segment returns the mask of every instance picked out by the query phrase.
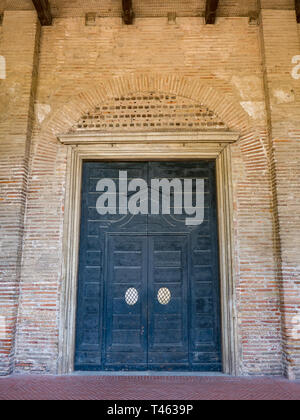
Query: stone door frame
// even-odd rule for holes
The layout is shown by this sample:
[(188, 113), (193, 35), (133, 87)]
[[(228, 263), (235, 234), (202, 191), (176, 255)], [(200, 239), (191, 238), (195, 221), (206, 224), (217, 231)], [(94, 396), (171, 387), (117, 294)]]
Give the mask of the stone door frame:
[(60, 142), (68, 147), (63, 248), (63, 269), (61, 289), (60, 312), (58, 374), (71, 374), (74, 370), (77, 294), (80, 227), (82, 168), (84, 160), (120, 161), (165, 160), (195, 160), (216, 159), (220, 264), (222, 331), (223, 373), (233, 375), (239, 375), (238, 343), (235, 288), (234, 249), (233, 214), (231, 151), (231, 145), (239, 140), (239, 133), (229, 131), (217, 132), (183, 132), (127, 133), (117, 134), (95, 133), (91, 132), (65, 135), (59, 137)]

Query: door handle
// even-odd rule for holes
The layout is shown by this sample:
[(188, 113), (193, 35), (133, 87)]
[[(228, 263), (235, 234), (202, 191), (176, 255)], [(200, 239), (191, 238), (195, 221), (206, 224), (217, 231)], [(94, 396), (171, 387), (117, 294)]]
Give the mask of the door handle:
[(142, 325), (141, 331), (141, 335), (144, 335), (145, 329), (144, 325), (143, 327)]

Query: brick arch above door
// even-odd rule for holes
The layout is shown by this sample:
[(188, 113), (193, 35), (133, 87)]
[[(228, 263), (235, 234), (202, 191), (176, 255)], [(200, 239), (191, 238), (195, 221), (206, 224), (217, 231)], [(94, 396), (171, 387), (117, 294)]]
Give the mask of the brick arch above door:
[[(137, 97), (133, 95), (142, 95), (149, 99), (150, 95), (160, 95), (166, 97), (178, 97), (183, 106), (186, 102), (201, 107), (201, 111), (208, 110), (212, 117), (211, 126), (203, 126), (202, 130), (216, 129), (215, 124), (223, 124), (222, 130), (226, 129), (241, 133), (239, 144), (248, 175), (255, 178), (264, 175), (268, 164), (268, 153), (266, 145), (266, 133), (259, 129), (240, 104), (230, 93), (227, 95), (217, 89), (204, 80), (175, 75), (149, 74), (133, 74), (126, 76), (104, 78), (98, 83), (72, 98), (56, 111), (50, 114), (41, 127), (41, 137), (49, 141), (50, 138), (71, 132), (75, 129), (79, 132), (83, 127), (78, 127), (85, 121), (83, 117), (90, 115), (95, 116), (98, 107), (109, 107), (116, 99)], [(141, 131), (141, 127), (122, 127), (121, 131)], [(188, 124), (199, 123), (205, 123), (205, 120), (195, 121), (195, 116), (190, 116)], [(159, 131), (159, 125), (156, 129), (151, 126), (142, 128), (146, 131)], [(107, 132), (117, 128), (120, 132), (120, 127), (106, 127)], [(201, 131), (200, 125), (193, 128)], [(101, 131), (101, 127), (96, 127), (96, 131)], [(191, 126), (185, 129), (190, 131)]]

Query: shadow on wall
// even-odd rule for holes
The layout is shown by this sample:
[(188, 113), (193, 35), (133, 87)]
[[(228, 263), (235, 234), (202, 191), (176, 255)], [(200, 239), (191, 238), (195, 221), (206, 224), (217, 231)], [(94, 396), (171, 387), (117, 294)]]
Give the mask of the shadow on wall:
[(6, 80), (6, 61), (5, 57), (1, 56), (0, 57), (0, 79), (4, 80), (5, 78)]

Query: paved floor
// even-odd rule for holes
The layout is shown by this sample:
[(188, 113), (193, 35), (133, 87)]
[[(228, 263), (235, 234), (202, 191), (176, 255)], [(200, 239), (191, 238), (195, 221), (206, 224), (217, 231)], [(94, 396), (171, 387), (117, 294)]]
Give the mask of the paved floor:
[(63, 377), (45, 376), (13, 376), (5, 378), (0, 378), (0, 400), (134, 400), (268, 400), (300, 400), (300, 382), (290, 382), (284, 379), (258, 378), (208, 377), (158, 377), (97, 376), (67, 376)]

